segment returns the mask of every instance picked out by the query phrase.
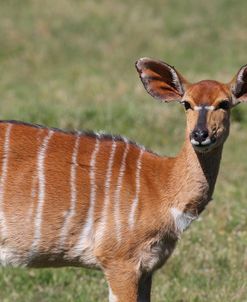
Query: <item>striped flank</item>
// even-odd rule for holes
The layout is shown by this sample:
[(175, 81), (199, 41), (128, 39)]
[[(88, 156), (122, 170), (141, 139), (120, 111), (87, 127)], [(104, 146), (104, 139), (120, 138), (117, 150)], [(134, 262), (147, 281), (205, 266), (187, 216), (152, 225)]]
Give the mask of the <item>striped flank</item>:
[(0, 180), (0, 225), (1, 237), (6, 239), (7, 235), (7, 225), (3, 208), (4, 198), (4, 188), (7, 175), (8, 169), (9, 148), (10, 135), (12, 126), (12, 124), (8, 124), (6, 128), (4, 143), (3, 151), (2, 168)]
[(135, 216), (137, 207), (139, 202), (140, 184), (140, 177), (142, 162), (141, 162), (144, 151), (145, 150), (141, 149), (140, 152), (137, 162), (136, 169), (136, 187), (135, 196), (132, 202), (131, 211), (130, 210), (129, 221), (129, 226), (132, 230), (133, 229), (135, 222)]
[(121, 228), (120, 209), (120, 195), (122, 187), (122, 183), (126, 168), (126, 160), (129, 150), (129, 144), (127, 139), (125, 139), (125, 148), (121, 163), (119, 174), (117, 181), (117, 184), (114, 199), (114, 217), (116, 232), (116, 237), (119, 242), (121, 239)]
[(80, 234), (79, 239), (77, 243), (74, 248), (74, 251), (76, 254), (81, 252), (85, 246), (86, 242), (90, 242), (89, 235), (93, 232), (94, 214), (96, 195), (95, 171), (96, 169), (96, 161), (97, 155), (99, 151), (100, 145), (99, 135), (98, 135), (95, 140), (95, 147), (91, 157), (90, 164), (90, 195), (90, 202), (85, 224)]
[(71, 162), (70, 179), (70, 190), (71, 194), (70, 207), (67, 212), (65, 216), (65, 220), (61, 231), (60, 238), (60, 248), (63, 248), (64, 244), (66, 243), (67, 235), (69, 231), (69, 225), (72, 219), (75, 214), (75, 210), (77, 201), (76, 176), (77, 178), (77, 159), (79, 147), (80, 139), (80, 133), (78, 133), (76, 137), (75, 144), (73, 150)]
[(108, 211), (110, 200), (110, 190), (112, 171), (114, 161), (114, 157), (116, 149), (116, 141), (113, 140), (112, 146), (109, 157), (107, 170), (105, 182), (105, 188), (103, 205), (103, 209), (101, 215), (101, 220), (100, 220), (98, 228), (97, 228), (95, 240), (98, 245), (102, 240), (103, 240), (105, 231), (106, 229), (107, 223), (109, 219), (108, 215), (109, 215)]
[(53, 135), (53, 131), (49, 130), (42, 143), (38, 153), (37, 162), (38, 187), (38, 200), (35, 218), (34, 223), (34, 238), (31, 250), (38, 248), (41, 236), (41, 230), (43, 215), (43, 207), (45, 200), (45, 190), (46, 184), (45, 167), (44, 162), (45, 164), (45, 159), (49, 141)]

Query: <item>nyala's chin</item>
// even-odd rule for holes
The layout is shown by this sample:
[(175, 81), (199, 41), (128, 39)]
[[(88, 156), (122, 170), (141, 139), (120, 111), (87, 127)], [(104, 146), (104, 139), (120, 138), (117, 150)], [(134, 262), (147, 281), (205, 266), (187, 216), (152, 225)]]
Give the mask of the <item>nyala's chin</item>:
[(191, 143), (195, 151), (201, 153), (206, 153), (211, 151), (217, 146), (216, 141), (217, 140), (213, 140), (211, 139), (207, 141), (207, 144), (206, 141), (201, 143), (196, 142), (193, 140), (191, 140)]

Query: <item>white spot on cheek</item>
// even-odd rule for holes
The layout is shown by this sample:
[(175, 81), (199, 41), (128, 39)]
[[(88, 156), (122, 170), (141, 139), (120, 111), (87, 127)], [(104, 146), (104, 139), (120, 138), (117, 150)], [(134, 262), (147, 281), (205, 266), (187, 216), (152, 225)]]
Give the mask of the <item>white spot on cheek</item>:
[(172, 216), (174, 220), (176, 229), (178, 233), (181, 233), (187, 229), (191, 223), (193, 221), (198, 218), (192, 214), (188, 212), (183, 212), (180, 210), (174, 207), (173, 206), (170, 210)]

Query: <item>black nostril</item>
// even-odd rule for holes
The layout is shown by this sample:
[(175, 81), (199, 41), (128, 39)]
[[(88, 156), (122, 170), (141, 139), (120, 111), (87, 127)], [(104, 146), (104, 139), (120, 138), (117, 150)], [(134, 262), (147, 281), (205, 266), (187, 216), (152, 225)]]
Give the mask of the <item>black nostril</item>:
[(208, 130), (203, 130), (201, 133), (202, 138), (205, 140), (208, 136)]
[(200, 143), (206, 140), (208, 136), (208, 134), (209, 134), (207, 129), (195, 129), (192, 133), (192, 138)]

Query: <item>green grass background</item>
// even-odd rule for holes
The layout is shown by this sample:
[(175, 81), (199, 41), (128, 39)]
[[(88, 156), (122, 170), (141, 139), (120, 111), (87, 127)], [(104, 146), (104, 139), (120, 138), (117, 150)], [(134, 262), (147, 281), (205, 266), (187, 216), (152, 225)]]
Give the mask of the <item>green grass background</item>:
[[(151, 99), (143, 90), (133, 64), (139, 57), (146, 56), (162, 59), (174, 66), (191, 81), (212, 78), (223, 81), (229, 81), (243, 64), (247, 64), (247, 1), (220, 0), (216, 1), (149, 0), (103, 0), (49, 0), (1, 0), (0, 5), (0, 109), (1, 119), (16, 119), (69, 129), (102, 129), (127, 136), (162, 154), (175, 155), (183, 142), (185, 122), (182, 108), (178, 105), (163, 105)], [(209, 302), (247, 301), (247, 107), (243, 105), (234, 109), (230, 138), (226, 144), (213, 202), (208, 207), (201, 217), (182, 237), (173, 256), (169, 260), (166, 266), (156, 273), (153, 285), (153, 300), (174, 302), (205, 301)], [(72, 301), (107, 301), (107, 285), (101, 273), (84, 269), (55, 269), (33, 270), (6, 268), (0, 270), (0, 301), (6, 302), (55, 301), (65, 302)]]

